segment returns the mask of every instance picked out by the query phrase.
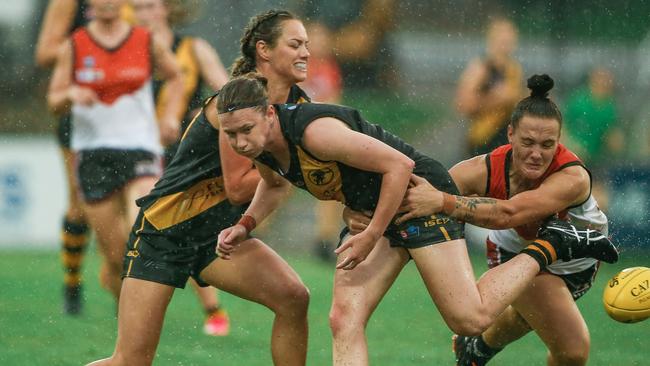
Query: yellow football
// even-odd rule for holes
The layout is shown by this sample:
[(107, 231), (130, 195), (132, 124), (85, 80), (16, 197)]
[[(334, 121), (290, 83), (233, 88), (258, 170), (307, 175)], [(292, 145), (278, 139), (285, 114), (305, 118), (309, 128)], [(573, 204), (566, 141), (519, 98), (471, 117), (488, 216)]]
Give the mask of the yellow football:
[(615, 320), (626, 323), (635, 323), (646, 319), (650, 317), (650, 268), (644, 267), (634, 267), (625, 269), (613, 277), (606, 286), (603, 295), (603, 300), (605, 309), (609, 316)]

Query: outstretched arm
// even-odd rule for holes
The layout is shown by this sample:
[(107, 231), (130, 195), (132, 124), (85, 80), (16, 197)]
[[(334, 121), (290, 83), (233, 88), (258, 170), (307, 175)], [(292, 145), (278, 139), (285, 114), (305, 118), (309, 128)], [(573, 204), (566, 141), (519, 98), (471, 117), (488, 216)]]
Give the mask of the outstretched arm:
[[(438, 191), (421, 178), (417, 182), (419, 196), (425, 196), (431, 213), (441, 212), (451, 216), (476, 225), (491, 229), (505, 229), (519, 226), (544, 219), (553, 214), (586, 200), (590, 193), (590, 179), (586, 170), (579, 166), (571, 166), (557, 172), (548, 177), (538, 188), (522, 192), (506, 200), (501, 200), (492, 198), (457, 196)], [(412, 212), (408, 212), (401, 220), (408, 215)]]

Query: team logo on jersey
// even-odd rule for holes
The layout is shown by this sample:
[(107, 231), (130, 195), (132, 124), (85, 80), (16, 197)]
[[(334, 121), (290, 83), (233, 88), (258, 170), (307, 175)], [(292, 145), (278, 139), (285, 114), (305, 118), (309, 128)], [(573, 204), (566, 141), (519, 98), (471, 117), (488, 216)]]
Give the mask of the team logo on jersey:
[(313, 170), (308, 173), (309, 180), (314, 184), (320, 186), (327, 185), (333, 180), (334, 176), (334, 172), (329, 168), (322, 168), (324, 169)]
[(85, 56), (82, 60), (83, 67), (75, 72), (75, 77), (78, 82), (85, 83), (92, 83), (100, 81), (104, 79), (105, 75), (103, 70), (95, 68), (96, 62), (95, 58), (92, 56)]

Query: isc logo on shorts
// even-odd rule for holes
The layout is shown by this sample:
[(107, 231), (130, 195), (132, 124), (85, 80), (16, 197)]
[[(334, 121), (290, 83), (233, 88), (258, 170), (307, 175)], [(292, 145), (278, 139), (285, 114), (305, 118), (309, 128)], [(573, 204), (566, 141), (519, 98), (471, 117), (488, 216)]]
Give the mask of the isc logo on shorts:
[(129, 250), (127, 253), (127, 257), (131, 257), (135, 258), (139, 256), (139, 254), (138, 250)]

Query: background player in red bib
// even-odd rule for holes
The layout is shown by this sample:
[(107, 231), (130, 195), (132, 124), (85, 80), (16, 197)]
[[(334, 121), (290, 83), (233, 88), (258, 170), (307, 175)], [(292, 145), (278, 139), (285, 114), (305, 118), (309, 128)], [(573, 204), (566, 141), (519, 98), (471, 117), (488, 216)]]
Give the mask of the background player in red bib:
[[(408, 211), (400, 220), (419, 215), (441, 212), (468, 222), (491, 229), (487, 241), (488, 266), (493, 268), (509, 260), (533, 239), (542, 220), (555, 215), (570, 221), (579, 228), (592, 228), (607, 234), (607, 218), (600, 210), (591, 193), (591, 174), (574, 154), (559, 143), (562, 119), (559, 109), (547, 96), (554, 82), (548, 75), (535, 75), (527, 81), (532, 94), (519, 102), (513, 113), (508, 131), (509, 144), (500, 147), (487, 154), (478, 156), (462, 162), (453, 167), (450, 172), (462, 195), (454, 197), (437, 191), (423, 179), (414, 176), (414, 186), (408, 190), (402, 209)], [(588, 329), (575, 301), (591, 287), (599, 264), (595, 259), (579, 259), (551, 264), (534, 279), (529, 286), (497, 320), (491, 327), (481, 335), (472, 337), (456, 336), (454, 342), (458, 365), (477, 366), (486, 364), (499, 350), (532, 330), (536, 332), (549, 349), (548, 365), (583, 365), (587, 363), (590, 343)], [(475, 195), (483, 197), (461, 197)]]
[[(77, 177), (83, 198), (86, 216), (95, 233), (105, 260), (101, 276), (102, 283), (117, 299), (120, 293), (122, 260), (130, 224), (135, 221), (137, 210), (135, 199), (149, 192), (160, 173), (161, 141), (176, 141), (179, 123), (177, 119), (181, 105), (182, 78), (177, 65), (170, 51), (153, 39), (146, 29), (132, 26), (120, 16), (125, 0), (92, 0), (89, 5), (94, 17), (86, 26), (74, 32), (70, 41), (63, 45), (57, 60), (48, 95), (48, 105), (56, 113), (72, 110), (73, 124), (71, 147), (77, 158)], [(154, 69), (175, 85), (168, 107), (168, 112), (158, 125), (154, 115), (151, 79)]]
[[(65, 314), (76, 315), (82, 311), (82, 283), (81, 268), (89, 238), (89, 230), (83, 210), (83, 204), (75, 176), (75, 163), (74, 154), (70, 148), (71, 130), (71, 113), (65, 113), (59, 116), (56, 128), (57, 141), (61, 149), (65, 168), (68, 188), (67, 200), (67, 207), (62, 224), (61, 239), (62, 243), (61, 258), (65, 270), (64, 279), (64, 302), (63, 307)], [(93, 17), (87, 0), (51, 0), (47, 7), (35, 52), (35, 59), (37, 64), (42, 67), (50, 67), (54, 65), (61, 45), (65, 43), (70, 34), (79, 28), (85, 26)], [(121, 12), (124, 19), (128, 13), (128, 6), (124, 6)]]

